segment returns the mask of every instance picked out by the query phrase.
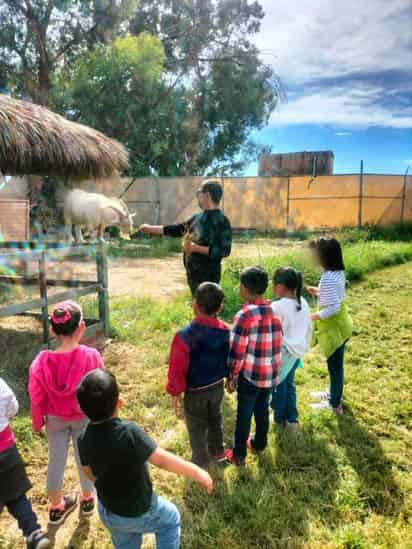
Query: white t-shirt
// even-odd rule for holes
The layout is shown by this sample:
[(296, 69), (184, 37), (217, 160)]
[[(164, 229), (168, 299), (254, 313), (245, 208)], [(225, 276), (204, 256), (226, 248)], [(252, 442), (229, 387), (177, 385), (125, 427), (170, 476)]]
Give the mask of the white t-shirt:
[(10, 418), (17, 414), (18, 410), (18, 403), (16, 397), (11, 389), (1, 377), (0, 380), (0, 433), (8, 426)]
[(302, 309), (297, 311), (297, 300), (290, 298), (282, 298), (272, 303), (272, 308), (276, 316), (280, 318), (282, 326), (283, 338), (282, 342), (290, 353), (297, 358), (301, 358), (309, 351), (312, 337), (312, 322), (310, 316), (310, 309), (306, 300), (301, 298)]

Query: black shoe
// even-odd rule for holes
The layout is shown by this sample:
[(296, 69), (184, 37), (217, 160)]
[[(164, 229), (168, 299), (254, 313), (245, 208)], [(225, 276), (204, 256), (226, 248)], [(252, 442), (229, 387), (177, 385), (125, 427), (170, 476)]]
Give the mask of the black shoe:
[(91, 498), (86, 500), (82, 500), (80, 504), (81, 512), (82, 516), (89, 516), (93, 514), (95, 509), (95, 498), (93, 497)]
[(40, 530), (36, 530), (38, 531), (32, 533), (27, 539), (27, 549), (44, 549), (49, 548), (51, 543), (47, 536)]
[(63, 497), (64, 503), (64, 509), (50, 509), (49, 514), (49, 525), (57, 525), (62, 524), (69, 514), (77, 507), (79, 500), (78, 494), (74, 493)]

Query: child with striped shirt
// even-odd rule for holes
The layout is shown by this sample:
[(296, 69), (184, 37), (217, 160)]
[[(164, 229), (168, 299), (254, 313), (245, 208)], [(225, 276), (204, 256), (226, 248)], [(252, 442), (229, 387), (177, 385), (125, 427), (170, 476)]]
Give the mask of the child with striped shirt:
[(321, 238), (311, 244), (311, 248), (314, 254), (315, 260), (324, 270), (318, 287), (308, 287), (307, 289), (310, 294), (318, 298), (318, 311), (312, 314), (312, 320), (316, 323), (317, 339), (321, 349), (327, 361), (330, 379), (330, 385), (329, 392), (315, 392), (311, 395), (322, 400), (312, 405), (313, 409), (330, 408), (337, 414), (343, 414), (342, 402), (344, 382), (344, 354), (346, 344), (352, 334), (353, 325), (345, 303), (345, 290), (346, 282), (344, 261), (340, 243), (334, 238)]

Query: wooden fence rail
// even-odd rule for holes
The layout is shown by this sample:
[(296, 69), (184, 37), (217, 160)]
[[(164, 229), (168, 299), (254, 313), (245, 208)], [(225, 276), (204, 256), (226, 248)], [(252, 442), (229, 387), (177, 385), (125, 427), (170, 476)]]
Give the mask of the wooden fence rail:
[[(0, 251), (0, 266), (18, 260), (27, 262), (36, 261), (38, 265), (38, 276), (20, 276), (0, 275), (0, 285), (39, 285), (39, 298), (30, 300), (20, 303), (14, 303), (0, 307), (0, 318), (19, 315), (26, 315), (35, 316), (41, 320), (43, 329), (43, 341), (49, 348), (51, 342), (49, 326), (49, 306), (64, 301), (97, 293), (99, 317), (98, 319), (88, 319), (88, 325), (84, 334), (86, 338), (101, 331), (105, 336), (109, 336), (109, 308), (107, 254), (105, 244), (101, 243), (94, 245), (92, 249), (88, 246), (63, 247), (57, 243), (38, 249), (32, 246), (16, 251), (14, 243), (1, 243), (1, 247), (8, 251)], [(51, 249), (55, 260), (56, 253), (68, 258), (90, 255), (92, 250), (96, 263), (96, 281), (47, 279), (47, 266), (49, 259), (49, 253)], [(50, 296), (47, 290), (51, 286), (69, 287), (73, 288)], [(40, 309), (41, 313), (32, 312)]]

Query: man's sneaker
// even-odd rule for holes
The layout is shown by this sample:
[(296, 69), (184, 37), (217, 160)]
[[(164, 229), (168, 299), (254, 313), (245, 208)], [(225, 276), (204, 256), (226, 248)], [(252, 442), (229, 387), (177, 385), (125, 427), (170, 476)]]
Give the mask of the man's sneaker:
[(232, 449), (227, 449), (225, 452), (225, 457), (228, 463), (229, 463), (236, 466), (237, 467), (244, 467), (245, 465), (245, 460), (243, 460), (236, 458)]
[(343, 407), (344, 406), (340, 405), (336, 407), (334, 407), (332, 408), (335, 414), (340, 415), (344, 414), (343, 413)]
[(329, 399), (329, 392), (327, 391), (314, 391), (310, 393), (311, 397), (322, 401), (328, 401)]
[(51, 508), (49, 512), (49, 525), (57, 525), (62, 524), (67, 517), (77, 506), (79, 501), (79, 497), (77, 493), (73, 493), (63, 497), (64, 505), (60, 508)]
[(38, 530), (34, 532), (27, 538), (27, 549), (45, 549), (49, 547), (50, 547), (51, 543), (49, 539), (41, 530)]
[(299, 426), (298, 422), (286, 422), (286, 426), (285, 424), (286, 430), (287, 430), (291, 432), (296, 432), (299, 430)]
[(89, 516), (93, 514), (95, 509), (95, 499), (94, 497), (86, 499), (82, 499), (80, 503), (81, 514), (84, 516)]

